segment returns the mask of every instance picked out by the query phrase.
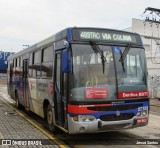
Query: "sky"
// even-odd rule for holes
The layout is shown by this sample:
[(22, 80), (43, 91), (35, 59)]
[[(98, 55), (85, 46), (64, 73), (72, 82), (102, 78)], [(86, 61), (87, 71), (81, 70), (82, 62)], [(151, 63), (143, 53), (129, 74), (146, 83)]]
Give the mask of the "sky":
[(132, 22), (132, 18), (144, 19), (143, 11), (148, 7), (158, 8), (160, 5), (160, 0), (0, 0), (0, 50), (5, 51), (17, 52), (27, 47), (22, 45), (32, 45), (56, 33), (65, 28), (77, 26), (78, 27), (97, 27), (101, 28), (122, 29), (126, 28), (131, 27)]

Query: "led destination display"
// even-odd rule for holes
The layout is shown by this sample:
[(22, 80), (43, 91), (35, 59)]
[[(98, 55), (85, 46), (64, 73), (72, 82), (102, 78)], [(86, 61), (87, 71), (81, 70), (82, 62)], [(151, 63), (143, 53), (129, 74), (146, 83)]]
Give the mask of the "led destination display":
[(99, 29), (77, 29), (73, 30), (73, 39), (76, 40), (97, 40), (111, 42), (124, 42), (138, 44), (142, 45), (141, 40), (139, 35), (125, 32), (118, 31), (114, 30), (101, 29), (97, 30)]
[(111, 33), (105, 33), (95, 32), (91, 32), (81, 31), (80, 34), (80, 38), (83, 39), (90, 39), (105, 40), (109, 40), (120, 41), (135, 42), (135, 37), (134, 37), (130, 35), (119, 34), (113, 33), (115, 34)]

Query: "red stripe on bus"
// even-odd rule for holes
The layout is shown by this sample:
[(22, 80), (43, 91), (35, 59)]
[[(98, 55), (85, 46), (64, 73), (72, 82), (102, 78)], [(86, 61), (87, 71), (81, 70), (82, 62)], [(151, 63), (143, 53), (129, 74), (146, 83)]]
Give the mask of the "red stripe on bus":
[(77, 114), (81, 114), (92, 113), (97, 112), (99, 111), (95, 111), (87, 109), (89, 107), (93, 107), (104, 106), (108, 107), (106, 106), (111, 106), (111, 104), (106, 104), (92, 105), (73, 105), (69, 104), (68, 107), (68, 112), (70, 113)]

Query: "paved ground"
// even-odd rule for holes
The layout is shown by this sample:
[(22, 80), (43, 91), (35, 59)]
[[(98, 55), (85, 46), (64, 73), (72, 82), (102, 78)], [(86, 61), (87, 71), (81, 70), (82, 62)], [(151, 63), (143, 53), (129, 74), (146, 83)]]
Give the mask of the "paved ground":
[[(2, 99), (1, 94), (0, 96), (0, 139), (15, 139), (19, 140), (21, 139), (26, 140), (24, 139), (29, 139), (33, 140), (34, 139), (38, 140), (39, 139), (38, 143), (43, 142), (52, 142), (46, 136), (29, 123), (21, 117), (10, 107), (3, 102)], [(55, 145), (42, 146), (38, 145), (40, 146), (34, 146), (35, 147), (58, 147)], [(12, 147), (16, 147), (14, 146), (9, 146)], [(28, 146), (28, 147), (32, 147), (32, 146)], [(45, 139), (42, 141), (40, 140)], [(2, 142), (1, 140), (0, 142)], [(7, 147), (6, 145), (5, 147)], [(47, 139), (49, 140), (46, 140)]]
[(160, 108), (160, 99), (158, 98), (154, 98), (150, 99), (150, 104), (152, 105), (159, 106)]

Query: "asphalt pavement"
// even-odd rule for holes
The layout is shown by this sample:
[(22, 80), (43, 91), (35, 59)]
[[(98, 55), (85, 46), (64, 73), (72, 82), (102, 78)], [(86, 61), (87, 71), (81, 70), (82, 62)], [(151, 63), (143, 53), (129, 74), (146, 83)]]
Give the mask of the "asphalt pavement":
[(151, 98), (150, 101), (150, 105), (156, 106), (160, 107), (160, 99), (158, 98)]

